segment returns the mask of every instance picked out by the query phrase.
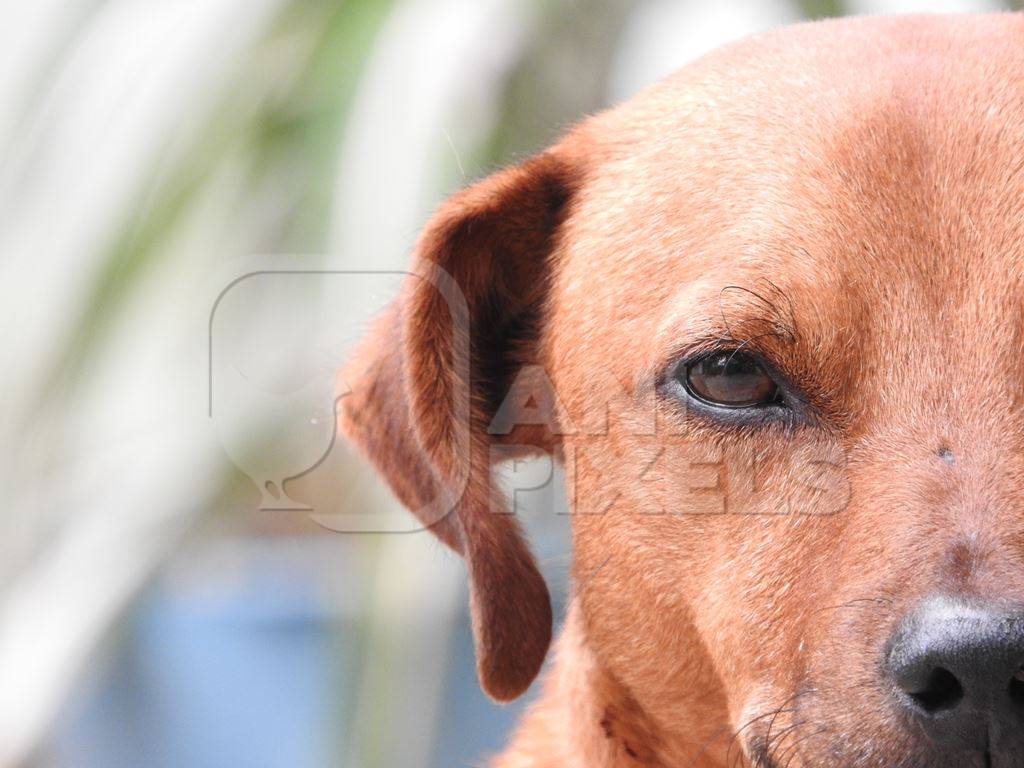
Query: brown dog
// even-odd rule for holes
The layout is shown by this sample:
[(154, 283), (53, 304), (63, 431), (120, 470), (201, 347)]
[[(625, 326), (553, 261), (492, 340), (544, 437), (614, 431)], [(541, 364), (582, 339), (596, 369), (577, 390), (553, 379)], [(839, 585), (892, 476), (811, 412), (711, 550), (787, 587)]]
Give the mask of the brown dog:
[(467, 560), (480, 680), (491, 697), (507, 701), (527, 689), (546, 656), (553, 624), (548, 593), (522, 537), (491, 483), (494, 456), (545, 450), (564, 460), (571, 483), (576, 593), (543, 695), (496, 766), (549, 768), (785, 766), (899, 767), (1024, 766), (1024, 18), (1003, 16), (861, 19), (802, 25), (724, 48), (611, 111), (587, 120), (547, 152), (454, 195), (428, 224), (415, 252), (415, 275), (343, 375), (354, 393), (343, 401), (342, 431), (372, 459), (401, 499)]

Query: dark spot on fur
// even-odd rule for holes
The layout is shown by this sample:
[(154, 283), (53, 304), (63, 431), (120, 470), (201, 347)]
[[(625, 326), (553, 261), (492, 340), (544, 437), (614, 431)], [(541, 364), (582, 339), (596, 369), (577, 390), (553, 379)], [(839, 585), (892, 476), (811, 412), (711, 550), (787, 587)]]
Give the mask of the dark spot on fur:
[(606, 710), (603, 718), (600, 722), (600, 725), (604, 732), (606, 737), (610, 739), (613, 738), (614, 734), (612, 727), (612, 722), (610, 713)]
[(954, 583), (959, 587), (968, 582), (977, 569), (982, 558), (976, 542), (971, 540), (964, 540), (955, 543), (947, 553), (947, 570)]
[(943, 445), (939, 449), (937, 453), (938, 456), (943, 462), (949, 466), (954, 466), (956, 462), (955, 456), (947, 446)]

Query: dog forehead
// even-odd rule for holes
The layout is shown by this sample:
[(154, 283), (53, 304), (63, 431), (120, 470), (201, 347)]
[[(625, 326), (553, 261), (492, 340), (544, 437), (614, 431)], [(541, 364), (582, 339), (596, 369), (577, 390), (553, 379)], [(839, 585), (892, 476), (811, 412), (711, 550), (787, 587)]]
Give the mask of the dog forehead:
[[(873, 20), (857, 35), (857, 24), (813, 25), (728, 48), (585, 126), (599, 159), (567, 223), (553, 301), (576, 351), (619, 344), (632, 353), (631, 365), (653, 362), (651, 344), (636, 346), (629, 339), (657, 339), (678, 312), (704, 312), (749, 301), (727, 286), (756, 292), (767, 283), (818, 331), (835, 330), (837, 317), (849, 325), (860, 315), (880, 328), (911, 333), (946, 312), (950, 324), (978, 318), (1019, 325), (1024, 222), (1018, 212), (1024, 189), (1024, 86), (1020, 19), (1001, 16), (958, 21)], [(954, 43), (962, 50), (955, 61), (946, 54)]]

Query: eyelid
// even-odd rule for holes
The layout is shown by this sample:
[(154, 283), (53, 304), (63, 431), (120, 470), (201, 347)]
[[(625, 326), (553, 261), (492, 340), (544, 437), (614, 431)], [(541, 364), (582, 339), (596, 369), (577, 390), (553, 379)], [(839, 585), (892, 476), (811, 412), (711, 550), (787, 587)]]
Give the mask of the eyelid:
[[(768, 407), (772, 405), (785, 404), (785, 398), (777, 376), (770, 372), (758, 355), (748, 353), (741, 348), (731, 350), (726, 349), (701, 355), (690, 360), (681, 361), (675, 369), (676, 378), (684, 377), (683, 382), (689, 396), (714, 407), (728, 409), (747, 409)], [(772, 384), (774, 388), (772, 401), (763, 402), (753, 401), (738, 403), (720, 402), (702, 395), (699, 391), (695, 390), (694, 384), (691, 378), (694, 368), (704, 361), (715, 358), (720, 356), (728, 356), (729, 361), (738, 356), (749, 359)]]
[[(684, 351), (673, 358), (669, 364), (663, 368), (657, 388), (658, 392), (683, 403), (687, 411), (695, 413), (703, 420), (717, 423), (730, 428), (784, 423), (789, 426), (813, 417), (807, 399), (772, 360), (751, 345), (728, 344), (724, 338), (698, 340), (688, 345)], [(741, 351), (756, 360), (775, 383), (782, 397), (784, 405), (774, 404), (752, 407), (728, 407), (716, 405), (696, 398), (688, 392), (684, 382), (679, 379), (678, 372), (707, 356), (718, 352)]]
[(706, 337), (692, 341), (676, 349), (673, 354), (666, 357), (666, 361), (661, 368), (661, 376), (671, 376), (679, 367), (693, 364), (704, 358), (714, 354), (730, 352), (740, 352), (752, 358), (781, 386), (787, 385), (788, 379), (781, 366), (777, 365), (765, 352), (758, 347), (755, 339), (742, 342), (735, 342), (723, 337)]
[(737, 346), (724, 346), (693, 356), (688, 357), (680, 361), (680, 365), (692, 365), (704, 358), (717, 354), (741, 354), (750, 358), (760, 366), (769, 377), (779, 386), (785, 386), (787, 382), (786, 376), (774, 362), (754, 348), (741, 345)]

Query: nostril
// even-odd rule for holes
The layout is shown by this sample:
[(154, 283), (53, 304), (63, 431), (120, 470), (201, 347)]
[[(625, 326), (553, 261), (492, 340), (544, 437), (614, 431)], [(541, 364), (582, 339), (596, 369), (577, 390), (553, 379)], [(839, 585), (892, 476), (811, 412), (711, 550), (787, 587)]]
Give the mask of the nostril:
[(1011, 679), (1010, 686), (1010, 691), (1011, 699), (1019, 706), (1024, 706), (1024, 666), (1021, 666)]
[[(893, 703), (908, 728), (920, 729), (937, 747), (973, 755), (971, 762), (988, 768), (993, 765), (1023, 767), (1024, 742), (1020, 742), (1024, 713), (1024, 603), (994, 604), (937, 597), (926, 599), (901, 619), (883, 650), (882, 671), (893, 695)], [(1008, 753), (1003, 743), (1012, 733), (1013, 747)], [(1000, 744), (999, 749), (987, 753), (992, 743)]]
[[(932, 715), (948, 710), (954, 709), (964, 697), (964, 690), (961, 684), (954, 674), (941, 667), (936, 667), (930, 673), (923, 687), (916, 691), (907, 691), (908, 696), (927, 714)], [(1024, 682), (1016, 681), (1021, 685), (1024, 693)]]

